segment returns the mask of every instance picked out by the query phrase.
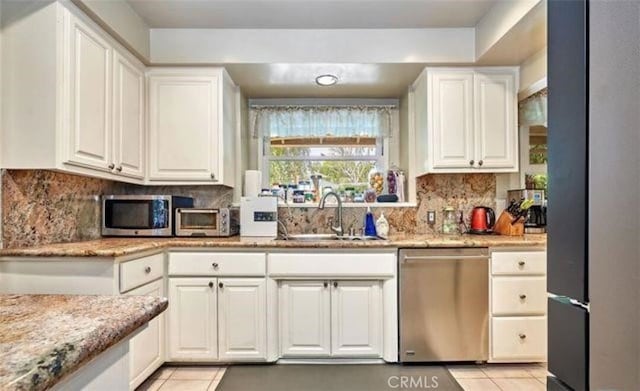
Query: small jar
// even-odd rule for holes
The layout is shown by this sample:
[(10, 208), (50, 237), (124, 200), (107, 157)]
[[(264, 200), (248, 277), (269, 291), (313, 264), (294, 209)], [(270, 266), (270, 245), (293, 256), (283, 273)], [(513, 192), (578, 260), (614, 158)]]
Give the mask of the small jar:
[(442, 233), (445, 234), (458, 234), (458, 220), (456, 216), (455, 209), (452, 207), (447, 207), (443, 210), (443, 214)]
[(369, 173), (369, 182), (370, 188), (374, 190), (377, 196), (378, 195), (382, 194), (384, 190), (384, 177), (382, 172), (378, 170), (374, 167)]
[(344, 198), (345, 202), (350, 202), (350, 203), (354, 202), (355, 190), (353, 187), (348, 187), (346, 188), (345, 189)]
[(364, 198), (365, 202), (370, 203), (371, 203), (375, 202), (377, 197), (376, 192), (374, 189), (367, 189), (364, 194)]

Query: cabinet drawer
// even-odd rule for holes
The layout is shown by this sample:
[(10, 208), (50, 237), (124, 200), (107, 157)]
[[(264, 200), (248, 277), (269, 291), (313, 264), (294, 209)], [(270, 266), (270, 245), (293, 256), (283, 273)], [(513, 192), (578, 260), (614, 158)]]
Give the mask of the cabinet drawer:
[(546, 251), (523, 251), (521, 252), (494, 252), (491, 254), (492, 264), (492, 274), (497, 275), (546, 275)]
[(126, 262), (120, 264), (120, 292), (124, 292), (157, 279), (163, 277), (164, 273), (164, 254), (162, 253)]
[(492, 358), (496, 360), (542, 360), (546, 358), (547, 350), (547, 319), (545, 315), (538, 317), (514, 317), (492, 318)]
[(547, 306), (546, 289), (546, 277), (492, 277), (492, 314), (501, 316), (508, 315), (545, 315)]
[(265, 276), (266, 272), (266, 254), (262, 253), (217, 253), (195, 252), (177, 252), (169, 254), (169, 275), (175, 276)]

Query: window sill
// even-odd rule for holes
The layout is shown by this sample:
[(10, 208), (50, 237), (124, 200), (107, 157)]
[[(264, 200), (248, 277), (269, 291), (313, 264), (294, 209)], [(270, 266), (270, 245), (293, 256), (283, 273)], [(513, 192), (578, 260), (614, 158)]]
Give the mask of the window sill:
[[(342, 204), (344, 208), (364, 208), (368, 207), (377, 208), (413, 208), (417, 207), (417, 202), (375, 202), (373, 203), (344, 203)], [(281, 203), (277, 206), (281, 207), (298, 208), (318, 208), (318, 203), (312, 203), (296, 204), (292, 203), (288, 204)], [(339, 205), (336, 203), (331, 203), (327, 202), (325, 206), (328, 208), (333, 208)]]

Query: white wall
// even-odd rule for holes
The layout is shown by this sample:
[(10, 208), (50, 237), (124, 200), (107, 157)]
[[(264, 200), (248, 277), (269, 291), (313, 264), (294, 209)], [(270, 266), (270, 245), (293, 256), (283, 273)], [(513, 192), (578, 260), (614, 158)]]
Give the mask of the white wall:
[(539, 87), (547, 76), (547, 47), (527, 59), (520, 65), (520, 81), (519, 92), (523, 94), (518, 98), (523, 99), (541, 89)]
[(530, 11), (539, 3), (544, 0), (512, 0), (510, 1), (499, 1), (486, 13), (477, 25), (475, 29), (475, 57), (480, 58), (521, 20)]
[(151, 62), (156, 63), (213, 63), (217, 64), (232, 63), (295, 63), (299, 62), (352, 63), (471, 63), (475, 60), (474, 51), (474, 28), (462, 28), (460, 29), (344, 29), (338, 30), (238, 29), (151, 29)]
[(149, 27), (146, 23), (131, 7), (125, 0), (71, 0), (84, 11), (94, 18), (98, 18), (101, 25), (110, 33), (120, 39), (121, 43), (147, 61), (150, 56), (150, 32)]

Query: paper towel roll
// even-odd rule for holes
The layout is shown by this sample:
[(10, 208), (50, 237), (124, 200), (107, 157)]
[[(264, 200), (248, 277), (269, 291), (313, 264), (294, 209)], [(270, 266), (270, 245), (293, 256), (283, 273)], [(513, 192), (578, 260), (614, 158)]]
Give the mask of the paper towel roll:
[(244, 187), (244, 196), (256, 196), (260, 194), (262, 181), (262, 175), (261, 171), (255, 170), (245, 170)]

